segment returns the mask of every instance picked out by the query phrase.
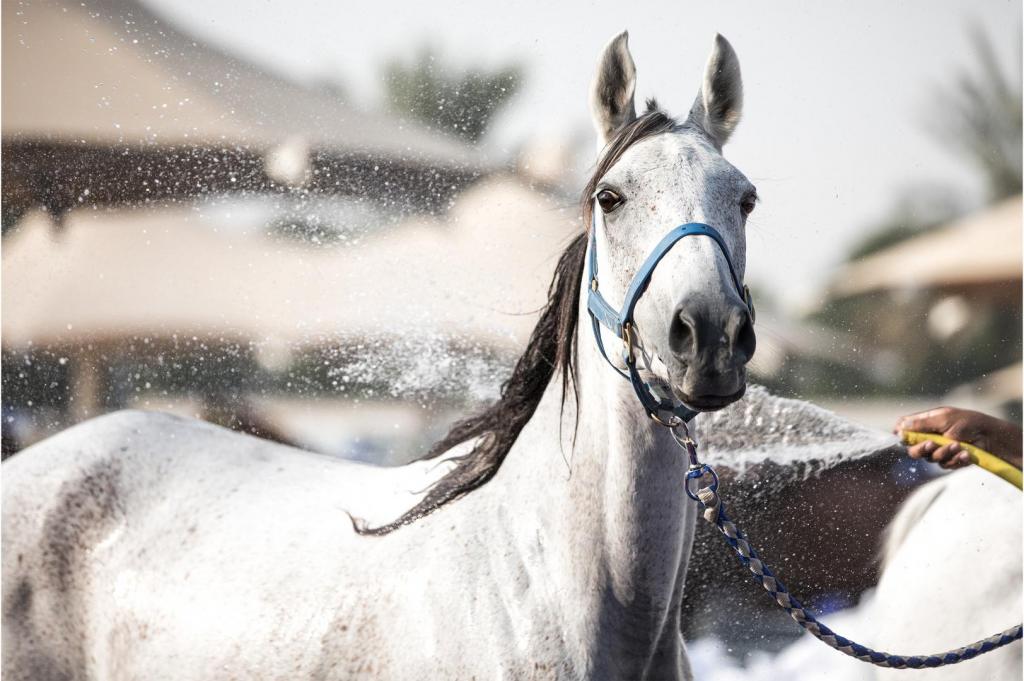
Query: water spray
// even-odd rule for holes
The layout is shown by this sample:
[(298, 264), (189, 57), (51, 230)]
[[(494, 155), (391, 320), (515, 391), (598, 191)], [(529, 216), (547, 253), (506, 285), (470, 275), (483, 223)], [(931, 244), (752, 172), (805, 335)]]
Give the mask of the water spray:
[[(840, 635), (821, 622), (792, 595), (774, 572), (759, 556), (740, 528), (728, 515), (718, 491), (719, 479), (712, 466), (699, 462), (697, 444), (683, 423), (672, 431), (677, 442), (687, 455), (689, 464), (684, 493), (702, 505), (704, 518), (719, 530), (740, 561), (775, 602), (789, 614), (795, 622), (817, 639), (836, 650), (864, 662), (891, 669), (925, 669), (957, 664), (1021, 640), (1024, 635), (1024, 626), (1018, 624), (985, 638), (955, 649), (928, 655), (900, 655), (873, 649)], [(829, 412), (805, 403), (772, 396), (762, 389), (757, 396), (760, 407), (746, 408), (745, 418), (764, 426), (764, 414), (754, 414), (761, 409), (797, 417), (780, 430), (777, 424), (770, 425), (765, 432), (779, 443), (787, 444), (799, 451), (806, 448), (809, 440), (824, 435), (828, 440), (839, 434), (855, 432), (860, 428)], [(991, 454), (972, 445), (960, 443), (974, 463), (1021, 488), (1021, 471)], [(953, 443), (951, 439), (932, 434), (908, 431), (900, 433), (900, 447), (931, 440), (941, 445)], [(813, 428), (801, 427), (801, 417), (815, 417), (817, 423)], [(878, 433), (867, 428), (868, 442), (873, 437), (877, 440)], [(895, 443), (896, 438), (889, 435), (888, 440)], [(723, 418), (736, 418), (734, 414)]]
[[(702, 415), (698, 425), (704, 450), (716, 465), (741, 473), (753, 466), (770, 461), (805, 477), (844, 462), (892, 451), (906, 454), (906, 447), (930, 440), (942, 446), (954, 441), (941, 435), (912, 431), (903, 431), (897, 435), (859, 424), (808, 402), (773, 395), (764, 387), (751, 384), (744, 399), (720, 411)], [(1011, 464), (973, 445), (960, 442), (961, 448), (969, 454), (971, 462), (1022, 489), (1022, 472)]]

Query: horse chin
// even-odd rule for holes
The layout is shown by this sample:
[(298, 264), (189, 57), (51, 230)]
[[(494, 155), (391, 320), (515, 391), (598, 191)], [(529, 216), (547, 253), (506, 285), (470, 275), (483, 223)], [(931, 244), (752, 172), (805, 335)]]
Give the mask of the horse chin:
[(742, 398), (745, 393), (746, 387), (746, 382), (745, 380), (740, 383), (739, 389), (730, 394), (709, 394), (691, 395), (677, 386), (674, 391), (682, 403), (689, 408), (698, 412), (711, 412), (720, 410), (737, 401)]

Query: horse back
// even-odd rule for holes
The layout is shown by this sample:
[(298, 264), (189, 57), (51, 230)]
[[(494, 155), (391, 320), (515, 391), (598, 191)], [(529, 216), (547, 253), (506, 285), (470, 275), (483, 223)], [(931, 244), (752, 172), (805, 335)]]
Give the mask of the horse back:
[[(886, 542), (883, 572), (874, 599), (877, 643), (898, 654), (932, 654), (962, 646), (1011, 627), (1020, 621), (1022, 602), (1022, 497), (1019, 491), (975, 465), (943, 476), (917, 490), (905, 503), (891, 525)], [(1019, 640), (1003, 648), (951, 667), (915, 672), (878, 670), (879, 679), (900, 678), (909, 673), (926, 679), (958, 681), (1021, 679), (1021, 644)]]
[(345, 612), (363, 612), (367, 595), (386, 588), (384, 574), (375, 565), (393, 564), (422, 532), (402, 533), (386, 540), (354, 534), (352, 516), (378, 525), (401, 515), (447, 467), (436, 460), (388, 469), (342, 461), (236, 433), (200, 421), (147, 412), (119, 412), (80, 424), (21, 452), (3, 464), (3, 674), (10, 679), (210, 678), (210, 670), (251, 662), (263, 678), (293, 678), (296, 670), (314, 668), (323, 652), (315, 642), (337, 637), (338, 618), (354, 623)]

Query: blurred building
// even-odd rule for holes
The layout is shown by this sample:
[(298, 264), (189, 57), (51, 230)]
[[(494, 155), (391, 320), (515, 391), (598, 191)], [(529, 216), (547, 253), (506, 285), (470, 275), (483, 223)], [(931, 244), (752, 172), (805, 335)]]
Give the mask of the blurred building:
[(3, 85), (4, 229), (33, 206), (44, 206), (59, 222), (68, 210), (81, 206), (188, 199), (213, 193), (262, 192), (283, 193), (296, 188), (312, 193), (347, 196), (420, 210), (447, 208), (447, 195), (484, 173), (487, 164), (475, 148), (384, 115), (354, 110), (333, 88), (300, 86), (227, 54), (181, 32), (133, 0), (37, 0), (6, 8), (3, 25)]
[(890, 247), (847, 264), (834, 277), (830, 292), (834, 299), (882, 291), (900, 295), (910, 295), (926, 290), (952, 295), (966, 295), (976, 298), (999, 299), (1020, 304), (1022, 277), (1022, 198), (1017, 196), (984, 210), (969, 215), (946, 226), (900, 242)]
[(863, 357), (861, 364), (872, 378), (901, 392), (945, 398), (962, 405), (1020, 418), (1021, 387), (1022, 253), (1022, 201), (1019, 195), (846, 264), (837, 273), (830, 288), (828, 306), (835, 318), (838, 310), (852, 335), (871, 339), (872, 353)]
[(380, 113), (355, 110), (334, 90), (294, 84), (191, 38), (129, 0), (102, 0), (83, 4), (51, 0), (5, 9), (3, 28), (3, 390), (5, 452), (108, 409), (138, 406), (198, 415), (243, 430), (327, 451), (381, 460), (405, 455), (446, 423), (444, 412), (489, 396), (501, 379), (493, 375), (526, 338), (544, 298), (553, 262), (577, 225), (570, 203), (502, 173), (477, 148)]

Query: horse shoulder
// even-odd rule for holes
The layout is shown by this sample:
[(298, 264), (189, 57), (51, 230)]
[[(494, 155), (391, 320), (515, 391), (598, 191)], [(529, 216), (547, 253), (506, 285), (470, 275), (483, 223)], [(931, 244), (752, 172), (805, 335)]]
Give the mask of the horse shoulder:
[(883, 572), (917, 523), (946, 488), (949, 476), (942, 476), (923, 485), (913, 492), (901, 505), (896, 515), (884, 531), (880, 556)]

